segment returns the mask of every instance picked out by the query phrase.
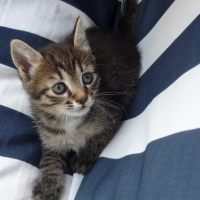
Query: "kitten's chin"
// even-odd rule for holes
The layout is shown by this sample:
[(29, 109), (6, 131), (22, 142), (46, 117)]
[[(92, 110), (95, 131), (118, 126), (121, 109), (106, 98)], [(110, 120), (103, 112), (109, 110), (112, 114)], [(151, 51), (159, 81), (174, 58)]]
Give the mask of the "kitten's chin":
[(83, 107), (82, 107), (68, 111), (67, 110), (67, 115), (75, 117), (80, 117), (85, 115), (89, 112), (91, 107), (89, 106), (85, 106)]

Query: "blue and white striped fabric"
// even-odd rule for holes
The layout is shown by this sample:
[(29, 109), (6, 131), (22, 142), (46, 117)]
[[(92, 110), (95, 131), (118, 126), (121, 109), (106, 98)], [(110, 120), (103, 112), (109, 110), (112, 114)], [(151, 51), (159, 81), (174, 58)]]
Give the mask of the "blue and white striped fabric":
[[(141, 0), (139, 4), (136, 32), (136, 42), (142, 54), (142, 67), (140, 81), (136, 97), (120, 130), (103, 152), (92, 170), (84, 177), (78, 174), (72, 174), (69, 170), (65, 176), (66, 181), (61, 200), (172, 200), (199, 200), (200, 194), (200, 89), (200, 4), (199, 0)], [(85, 27), (90, 26), (94, 23), (101, 27), (117, 27), (117, 19), (119, 19), (119, 5), (118, 0), (67, 0), (63, 1), (53, 0), (6, 0), (0, 2), (0, 128), (0, 199), (7, 200), (30, 200), (32, 188), (40, 172), (38, 168), (40, 156), (40, 147), (31, 118), (28, 98), (23, 89), (15, 67), (12, 62), (9, 51), (9, 43), (11, 39), (17, 38), (26, 42), (37, 49), (51, 42), (59, 42), (72, 30), (77, 17), (82, 16)]]

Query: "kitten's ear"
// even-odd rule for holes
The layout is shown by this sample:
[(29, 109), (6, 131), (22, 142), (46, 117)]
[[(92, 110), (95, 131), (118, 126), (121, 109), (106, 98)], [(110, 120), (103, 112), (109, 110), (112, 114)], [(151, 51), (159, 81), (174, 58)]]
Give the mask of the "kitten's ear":
[(80, 48), (81, 48), (89, 52), (91, 52), (91, 49), (87, 40), (85, 31), (83, 27), (82, 26), (82, 20), (80, 16), (77, 20), (74, 31), (74, 46)]
[(25, 43), (19, 40), (15, 39), (13, 40), (12, 40), (10, 44), (11, 48), (11, 53), (12, 59), (19, 72), (20, 76), (21, 77), (23, 82), (25, 82), (29, 81), (34, 73), (35, 69), (43, 58), (41, 54), (35, 50)]

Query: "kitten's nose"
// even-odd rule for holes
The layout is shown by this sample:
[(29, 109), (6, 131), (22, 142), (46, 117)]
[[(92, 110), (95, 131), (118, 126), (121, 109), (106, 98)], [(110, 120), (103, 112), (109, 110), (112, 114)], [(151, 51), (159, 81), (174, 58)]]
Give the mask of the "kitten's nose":
[(88, 98), (86, 92), (83, 90), (77, 90), (75, 96), (75, 101), (80, 104), (84, 105), (86, 102)]
[(85, 96), (79, 99), (76, 99), (76, 102), (81, 104), (84, 105), (85, 104), (87, 100), (87, 96)]

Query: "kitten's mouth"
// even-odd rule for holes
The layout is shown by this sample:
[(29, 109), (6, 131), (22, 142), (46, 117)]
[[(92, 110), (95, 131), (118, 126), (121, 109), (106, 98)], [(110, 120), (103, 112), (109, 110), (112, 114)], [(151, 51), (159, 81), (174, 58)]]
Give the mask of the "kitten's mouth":
[(84, 105), (79, 109), (82, 110), (86, 108), (86, 106)]
[(93, 102), (89, 103), (88, 103), (81, 105), (78, 106), (80, 107), (77, 107), (77, 111), (80, 111), (89, 110), (93, 104)]
[(82, 115), (87, 114), (90, 108), (90, 106), (88, 106), (82, 105), (82, 106), (75, 108), (74, 108), (68, 111), (73, 115), (75, 114), (76, 115)]
[(92, 100), (91, 102), (86, 104), (82, 105), (75, 106), (68, 109), (69, 114), (73, 116), (81, 116), (87, 114), (90, 110), (90, 109), (93, 104)]
[(77, 110), (79, 112), (80, 112), (84, 111), (88, 109), (89, 109), (89, 107), (84, 105)]

